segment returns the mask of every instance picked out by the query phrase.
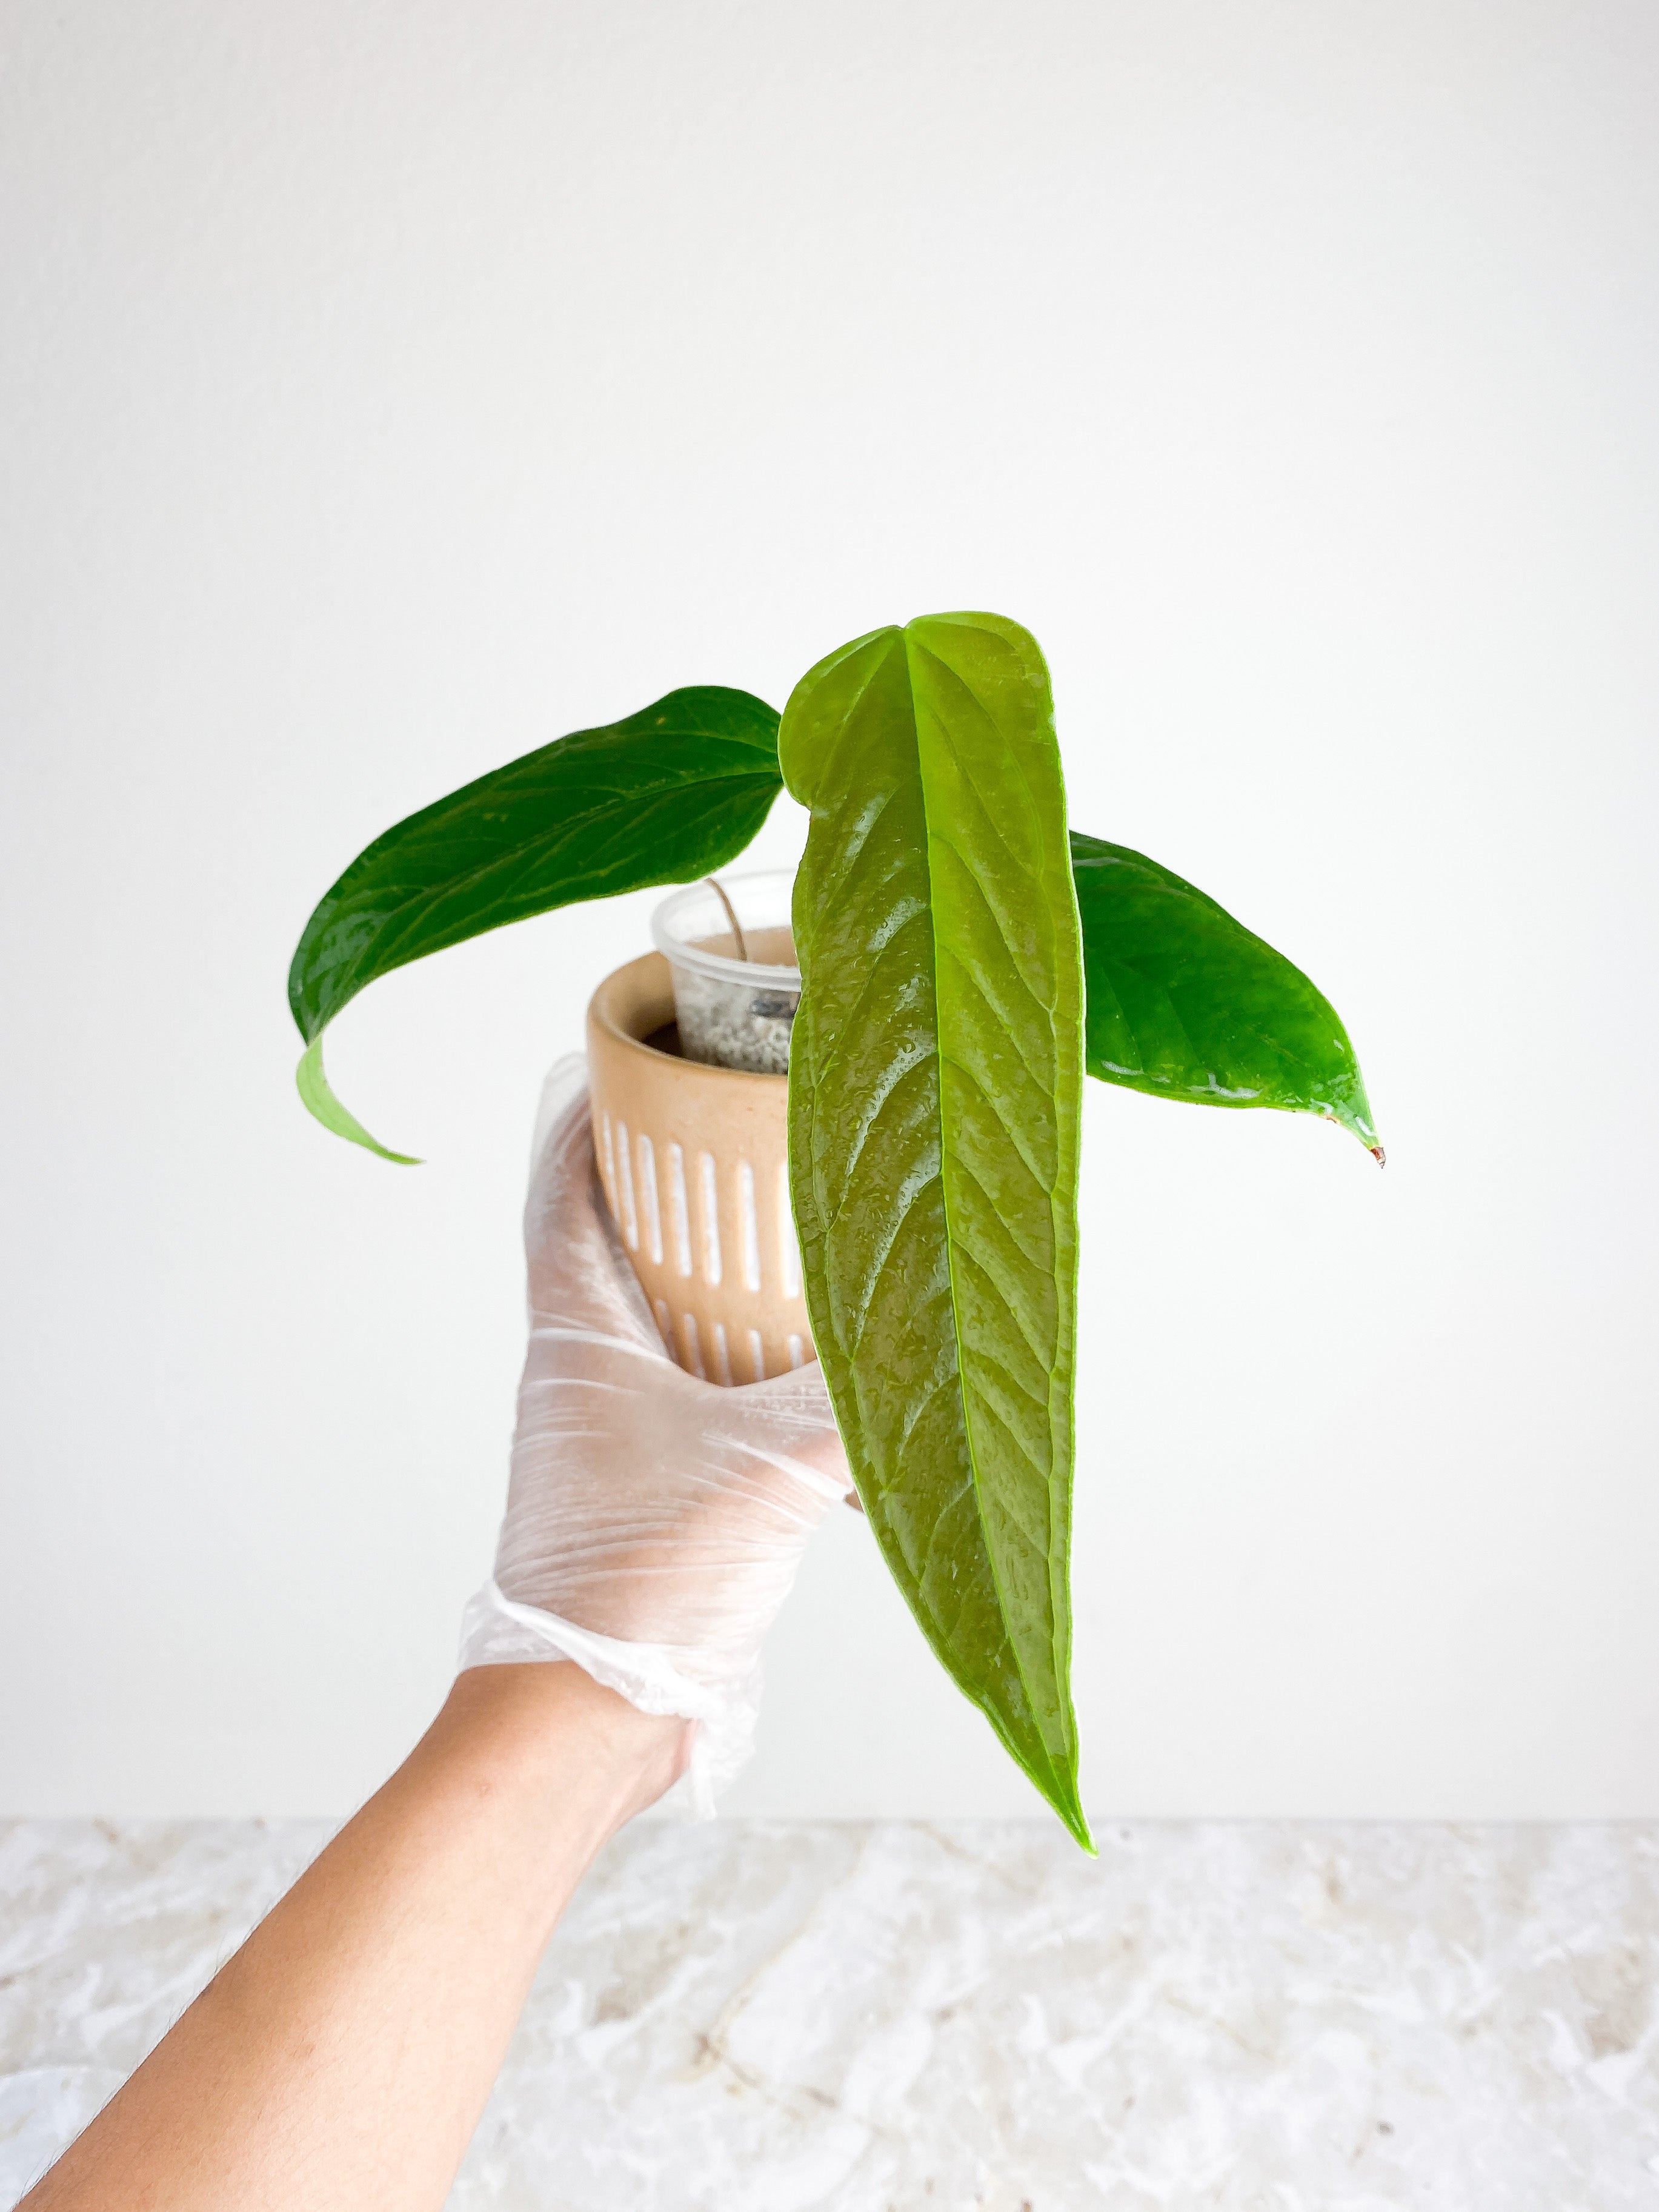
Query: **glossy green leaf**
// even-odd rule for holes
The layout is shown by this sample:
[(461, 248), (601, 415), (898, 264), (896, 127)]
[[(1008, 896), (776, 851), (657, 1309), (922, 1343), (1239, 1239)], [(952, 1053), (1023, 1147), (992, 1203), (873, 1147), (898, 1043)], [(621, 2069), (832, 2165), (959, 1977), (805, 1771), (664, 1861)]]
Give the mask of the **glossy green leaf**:
[(758, 832), (779, 790), (775, 711), (746, 692), (716, 686), (678, 690), (622, 722), (569, 735), (486, 775), (395, 825), (360, 854), (319, 902), (302, 933), (289, 977), (289, 1006), (308, 1048), (297, 1076), (303, 1101), (325, 1126), (391, 1160), (407, 1161), (378, 1144), (333, 1096), (322, 1069), (321, 1037), (327, 1023), (368, 983), (398, 967), (491, 930), (566, 904), (697, 878), (731, 862)]
[(858, 640), (815, 666), (793, 693), (779, 734), (785, 783), (812, 816), (793, 910), (805, 992), (792, 1039), (789, 1107), (793, 1203), (815, 1339), (863, 1503), (890, 1569), (935, 1652), (1081, 1842), (1089, 1837), (1077, 1790), (1077, 1735), (1070, 1695), (1069, 1550), (1082, 1018), (1079, 932), (1048, 672), (1033, 639), (1001, 617), (968, 614), (928, 617)]
[(1137, 852), (1073, 832), (1070, 839), (1082, 932), (1087, 991), (1086, 1062), (1089, 1074), (1153, 1095), (1230, 1108), (1272, 1108), (1317, 1114), (1346, 1127), (1381, 1159), (1382, 1156), (1356, 1056), (1336, 1012), (1305, 975), (1194, 886)]

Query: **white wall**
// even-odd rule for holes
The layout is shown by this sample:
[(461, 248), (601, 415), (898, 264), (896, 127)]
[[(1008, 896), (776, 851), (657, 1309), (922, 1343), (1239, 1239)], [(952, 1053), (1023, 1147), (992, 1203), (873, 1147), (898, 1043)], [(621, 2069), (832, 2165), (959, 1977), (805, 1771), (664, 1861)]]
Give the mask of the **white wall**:
[[(398, 1172), (322, 1135), (294, 1098), (285, 961), (313, 900), (371, 834), (486, 766), (696, 680), (785, 694), (816, 656), (875, 623), (965, 604), (1017, 615), (1050, 656), (1077, 822), (1174, 865), (1310, 969), (1358, 1041), (1390, 1167), (1312, 1122), (1178, 1108), (1090, 1086), (1077, 1590), (1087, 1796), (1100, 1814), (1659, 1814), (1659, 1500), (1653, 1398), (1659, 16), (1642, 0), (1109, 0), (1106, 5), (389, 0), (9, 0), (0, 17), (0, 722), (4, 744), (0, 1810), (124, 1813), (343, 1809), (398, 1756), (442, 1691), (460, 1603), (488, 1568), (521, 1341), (516, 1208), (536, 1083), (603, 970), (643, 945), (648, 896), (531, 925), (382, 983), (340, 1022), (330, 1058), (343, 1097), (432, 1165)], [(775, 1644), (763, 1750), (732, 1802), (750, 1812), (1023, 1812), (1036, 1801), (928, 1658), (850, 1515), (822, 1538)]]

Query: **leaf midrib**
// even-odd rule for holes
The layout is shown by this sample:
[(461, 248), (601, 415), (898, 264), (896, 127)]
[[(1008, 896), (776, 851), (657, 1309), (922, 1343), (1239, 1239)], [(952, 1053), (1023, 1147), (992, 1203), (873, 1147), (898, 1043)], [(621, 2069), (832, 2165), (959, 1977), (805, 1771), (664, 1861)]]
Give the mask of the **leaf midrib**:
[[(1070, 1632), (1068, 1614), (1063, 1592), (1057, 1592), (1054, 1586), (1055, 1565), (1051, 1545), (1044, 1547), (1053, 1629), (1051, 1650), (1056, 1681), (1064, 1685), (1069, 1671)], [(1051, 1227), (1054, 1236), (1054, 1249), (1059, 1252), (1061, 1243), (1057, 1184), (1048, 1184), (1037, 1170), (1027, 1161), (1028, 1168), (1047, 1195)], [(1058, 999), (1053, 1006), (1043, 1006), (1025, 980), (1016, 960), (1013, 963), (1022, 986), (1052, 1027), (1056, 1025)], [(1048, 1505), (1051, 1512), (1054, 1505), (1052, 1450), (1054, 1420), (1054, 1379), (1051, 1374), (1048, 1413), (1051, 1458), (1047, 1487)], [(1015, 765), (1024, 787), (1028, 804), (1035, 815), (1039, 813), (1032, 788), (1027, 763), (1023, 757), (1016, 757)], [(1075, 883), (1070, 829), (1066, 824), (1065, 839), (1065, 871), (1068, 886), (1075, 901)], [(1079, 1013), (1079, 1033), (1078, 1043), (1080, 1073), (1086, 1054), (1086, 996)], [(982, 794), (969, 775), (981, 808), (1002, 842), (1006, 852), (1009, 849), (996, 822), (994, 810), (988, 807)], [(1006, 930), (1001, 927), (1001, 917), (982, 890), (981, 896), (987, 910), (996, 923), (1006, 950), (1012, 955)], [(1069, 1750), (1072, 1739), (1068, 1701), (1062, 1697), (1059, 1709), (1063, 1733)], [(1083, 964), (1083, 950), (1081, 943), (1081, 914), (1077, 916), (1078, 943), (1077, 954), (1080, 976)], [(1015, 1152), (1024, 1159), (1025, 1152), (1017, 1139), (1013, 1140)], [(1017, 1040), (1016, 1049), (1024, 1064), (1026, 1058)], [(1059, 973), (1058, 951), (1056, 947), (1056, 980)], [(981, 986), (981, 997), (988, 999)], [(1060, 1163), (1057, 1157), (1056, 1168), (1058, 1173)], [(1075, 1262), (1075, 1250), (1073, 1247), (1073, 1266)], [(1073, 1346), (1075, 1343), (1075, 1332), (1073, 1328)]]
[[(388, 921), (425, 896), (447, 893), (477, 883), (495, 867), (520, 860), (525, 853), (555, 833), (545, 832), (444, 880), (442, 886), (429, 886), (413, 891), (386, 912)], [(712, 793), (726, 786), (776, 782), (776, 777), (758, 772), (702, 779), (683, 776), (676, 780), (665, 779), (638, 792), (618, 791), (614, 799), (652, 802), (671, 792), (689, 788)], [(559, 835), (572, 836), (611, 810), (602, 803), (579, 816), (563, 817), (558, 826)]]
[[(956, 1157), (947, 1138), (942, 1079), (939, 1087), (940, 1128), (940, 1194), (945, 1227), (945, 1266), (951, 1309), (958, 1393), (981, 1541), (1000, 1612), (1006, 1624), (1013, 1619), (996, 1547), (991, 1540), (969, 1393), (963, 1370), (963, 1339), (949, 1179), (945, 1171), (945, 1157)], [(942, 1077), (945, 1054), (940, 1024), (938, 982), (940, 958), (939, 927), (933, 893), (933, 876), (930, 848), (933, 836), (927, 780), (922, 767), (908, 627), (900, 633), (905, 658), (905, 676), (910, 696), (912, 728), (915, 732), (917, 782), (926, 834), (921, 858), (928, 886), (927, 917), (933, 956), (935, 1046)], [(1018, 1638), (1008, 1635), (1007, 1644), (1031, 1717), (1036, 1741), (1056, 1784), (1060, 1779), (1042, 1724), (1042, 1705), (1034, 1695)], [(960, 684), (962, 680), (938, 655), (930, 655)]]

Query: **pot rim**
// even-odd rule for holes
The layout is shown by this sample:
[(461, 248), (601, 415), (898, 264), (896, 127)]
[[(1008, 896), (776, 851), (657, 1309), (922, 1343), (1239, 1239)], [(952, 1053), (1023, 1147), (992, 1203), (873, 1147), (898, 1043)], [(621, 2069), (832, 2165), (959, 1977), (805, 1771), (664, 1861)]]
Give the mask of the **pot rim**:
[[(664, 1052), (637, 1033), (617, 1011), (614, 1001), (619, 995), (630, 999), (636, 1008), (650, 1008), (660, 1017), (652, 1024), (653, 1031), (674, 1022), (675, 1012), (669, 960), (661, 953), (653, 951), (641, 956), (609, 973), (596, 988), (589, 1001), (588, 1019), (614, 1042), (646, 1055), (653, 1064), (682, 1071), (685, 1080), (709, 1079), (730, 1083), (787, 1085), (787, 1073), (770, 1073), (693, 1060), (682, 1054)], [(769, 972), (749, 963), (750, 974)], [(746, 963), (729, 963), (732, 968), (742, 970)]]

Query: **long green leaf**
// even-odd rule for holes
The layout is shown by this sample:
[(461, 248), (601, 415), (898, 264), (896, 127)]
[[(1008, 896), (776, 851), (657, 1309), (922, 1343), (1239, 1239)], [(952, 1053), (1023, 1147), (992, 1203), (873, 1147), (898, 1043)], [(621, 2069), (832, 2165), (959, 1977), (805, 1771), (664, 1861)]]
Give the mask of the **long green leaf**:
[(779, 735), (784, 780), (812, 815), (793, 909), (805, 991), (792, 1039), (789, 1102), (792, 1188), (814, 1335), (860, 1495), (890, 1568), (935, 1652), (1081, 1842), (1090, 1841), (1077, 1788), (1077, 1735), (1070, 1694), (1069, 1547), (1082, 1034), (1081, 955), (1048, 672), (1035, 641), (1016, 624), (988, 614), (929, 617), (858, 640), (818, 664), (791, 696)]
[(1230, 1108), (1272, 1108), (1317, 1114), (1350, 1129), (1380, 1160), (1382, 1155), (1356, 1056), (1336, 1012), (1304, 973), (1193, 885), (1138, 852), (1073, 832), (1070, 840), (1082, 930), (1087, 995), (1086, 1061), (1089, 1074), (1153, 1095)]
[(699, 877), (729, 863), (757, 835), (779, 790), (775, 711), (746, 692), (717, 686), (679, 689), (623, 721), (569, 735), (489, 773), (396, 824), (358, 855), (316, 907), (296, 947), (289, 980), (289, 1006), (307, 1046), (297, 1078), (304, 1103), (326, 1127), (391, 1160), (407, 1161), (378, 1144), (333, 1096), (323, 1071), (320, 1041), (326, 1024), (366, 985), (394, 969), (495, 928), (571, 902)]

